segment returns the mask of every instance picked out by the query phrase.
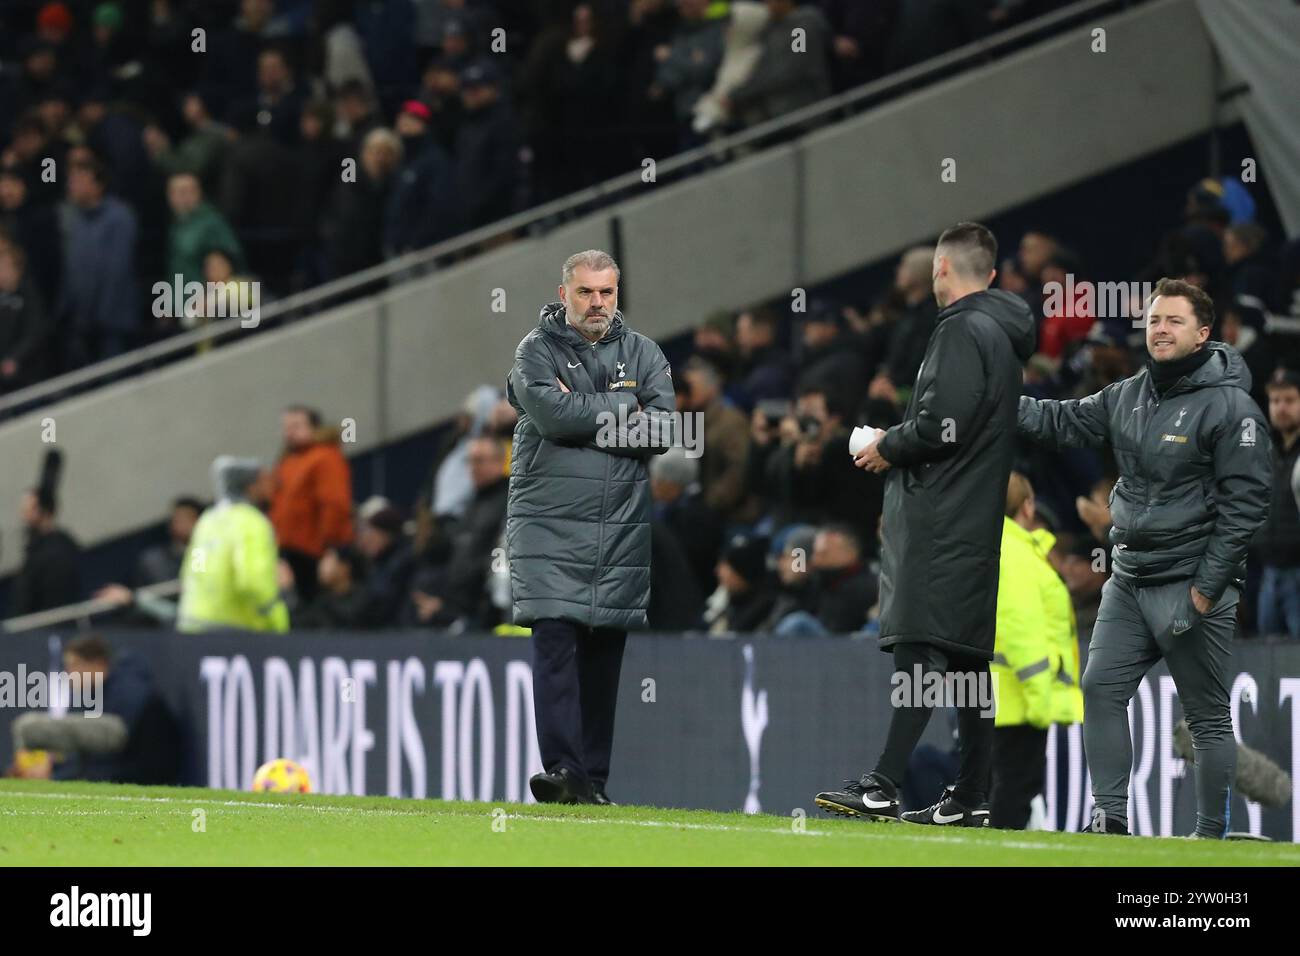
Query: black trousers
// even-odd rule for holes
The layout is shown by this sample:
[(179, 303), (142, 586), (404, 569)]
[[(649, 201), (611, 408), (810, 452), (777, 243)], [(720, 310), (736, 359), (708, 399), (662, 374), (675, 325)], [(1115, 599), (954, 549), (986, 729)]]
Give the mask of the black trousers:
[(564, 768), (602, 789), (608, 778), (612, 747), (618, 686), (627, 631), (605, 628), (593, 628), (558, 619), (539, 619), (532, 626), (534, 708), (541, 759), (547, 773)]
[[(956, 708), (960, 762), (953, 796), (966, 807), (981, 807), (987, 801), (991, 771), (993, 716), (991, 707), (985, 708), (984, 702), (964, 696)], [(976, 687), (991, 688), (988, 662), (981, 658), (949, 652), (931, 645), (918, 643), (900, 643), (893, 646), (895, 669), (894, 686), (910, 689), (918, 673), (925, 679), (931, 675), (955, 674), (967, 680), (973, 677)], [(902, 704), (894, 708), (884, 750), (875, 770), (897, 785), (902, 783), (908, 762), (927, 726), (934, 707), (928, 706), (924, 693), (917, 698), (908, 693), (902, 695)]]
[(319, 589), (318, 573), (319, 557), (292, 548), (280, 548), (280, 557), (288, 563), (294, 575), (294, 589), (298, 597), (300, 605), (304, 605), (315, 597)]
[(1046, 776), (1046, 750), (1048, 731), (1025, 724), (996, 727), (994, 731), (993, 760), (993, 782), (990, 819), (991, 826), (1006, 829), (1023, 830), (1029, 821), (1031, 800), (1044, 791)]

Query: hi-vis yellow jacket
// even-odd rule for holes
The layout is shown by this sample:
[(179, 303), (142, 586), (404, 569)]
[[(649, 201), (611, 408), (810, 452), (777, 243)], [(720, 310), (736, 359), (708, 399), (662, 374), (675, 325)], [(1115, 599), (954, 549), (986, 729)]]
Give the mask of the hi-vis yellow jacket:
[(190, 632), (227, 628), (255, 631), (286, 632), (289, 627), (288, 611), (280, 597), (276, 573), (278, 554), (273, 529), (268, 519), (254, 506), (245, 502), (223, 501), (207, 509), (196, 524), (181, 569), (182, 587), (177, 624), (179, 630)]
[(1056, 538), (1044, 529), (1029, 533), (1009, 518), (1004, 518), (1000, 565), (995, 653), (991, 669), (996, 681), (996, 726), (1027, 724), (1044, 729), (1052, 723), (1077, 723), (1083, 719), (1083, 706), (1076, 618), (1067, 588), (1046, 558)]

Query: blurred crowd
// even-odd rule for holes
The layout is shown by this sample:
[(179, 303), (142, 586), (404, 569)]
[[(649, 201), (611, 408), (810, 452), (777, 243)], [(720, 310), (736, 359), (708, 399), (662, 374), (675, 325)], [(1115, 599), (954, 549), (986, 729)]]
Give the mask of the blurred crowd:
[[(143, 0), (11, 0), (0, 6), (0, 290), (0, 392), (16, 389), (223, 316), (227, 294), (247, 303), (253, 281), (261, 304), (444, 240), (746, 125), (774, 117), (1061, 5), (1057, 0), (766, 0), (762, 2), (703, 0)], [(157, 281), (172, 286), (204, 282), (205, 296), (153, 291)]]
[[(937, 316), (931, 283), (933, 248), (920, 246), (901, 254), (889, 287), (847, 303), (814, 298), (799, 312), (787, 301), (711, 315), (690, 333), (689, 354), (674, 374), (678, 409), (702, 423), (702, 455), (678, 447), (651, 460), (653, 578), (649, 618), (652, 629), (722, 633), (768, 631), (784, 635), (871, 632), (879, 597), (877, 555), (884, 479), (854, 466), (846, 446), (854, 424), (887, 428), (900, 420)], [(468, 396), (431, 461), (416, 501), (355, 500), (338, 432), (310, 407), (283, 412), (284, 453), (270, 470), (249, 473), (239, 495), (269, 515), (267, 570), (288, 607), (288, 626), (296, 628), (430, 628), (445, 632), (513, 630), (503, 532), (515, 411), (499, 388), (483, 384)], [(1271, 516), (1255, 541), (1242, 623), (1247, 632), (1300, 636), (1300, 518), (1293, 491), (1300, 436), (1300, 245), (1269, 236), (1228, 182), (1204, 179), (1188, 192), (1185, 213), (1133, 274), (1141, 278), (1182, 277), (1212, 292), (1217, 303), (1214, 337), (1238, 348), (1252, 372), (1254, 396), (1273, 424), (1278, 452)], [(1105, 308), (1082, 291), (1094, 277), (1062, 236), (1033, 230), (1020, 237), (1000, 264), (998, 285), (1024, 297), (1039, 318), (1039, 349), (1025, 368), (1025, 392), (1040, 397), (1082, 397), (1136, 372), (1146, 360), (1140, 301), (1128, 303), (1132, 315), (1097, 317)], [(1016, 464), (1036, 499), (1032, 525), (1055, 536), (1049, 560), (1069, 589), (1081, 631), (1090, 628), (1107, 571), (1108, 497), (1117, 475), (1109, 451), (1043, 449), (1026, 443)], [(16, 579), (11, 616), (76, 599), (77, 544), (57, 526), (54, 497), (37, 489), (23, 505), (30, 536), (27, 565)], [(142, 553), (132, 579), (100, 594), (129, 605), (135, 588), (177, 577), (203, 503), (186, 497), (174, 503), (166, 541)], [(1068, 302), (1054, 292), (1057, 283), (1076, 292)]]

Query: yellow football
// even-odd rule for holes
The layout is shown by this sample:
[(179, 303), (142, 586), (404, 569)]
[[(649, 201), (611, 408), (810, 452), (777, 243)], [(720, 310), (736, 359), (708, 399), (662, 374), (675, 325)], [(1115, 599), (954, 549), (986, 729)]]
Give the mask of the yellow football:
[(255, 792), (296, 793), (310, 793), (312, 788), (309, 774), (301, 764), (285, 758), (279, 758), (268, 762), (259, 767), (254, 776), (251, 789)]

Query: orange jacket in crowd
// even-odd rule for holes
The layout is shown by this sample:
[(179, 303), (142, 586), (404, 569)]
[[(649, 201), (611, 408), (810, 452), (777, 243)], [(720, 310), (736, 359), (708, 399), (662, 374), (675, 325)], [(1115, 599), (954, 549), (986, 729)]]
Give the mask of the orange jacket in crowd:
[(269, 515), (280, 546), (320, 557), (327, 545), (351, 542), (353, 535), (351, 515), (352, 503), (350, 468), (341, 451), (337, 429), (322, 429), (317, 432), (317, 442), (299, 450), (286, 452), (277, 463), (275, 474), (275, 488)]

